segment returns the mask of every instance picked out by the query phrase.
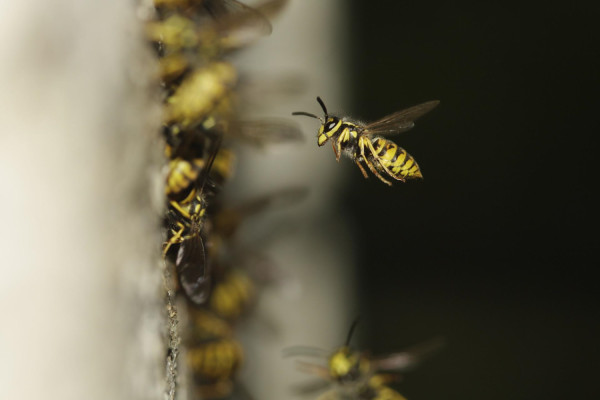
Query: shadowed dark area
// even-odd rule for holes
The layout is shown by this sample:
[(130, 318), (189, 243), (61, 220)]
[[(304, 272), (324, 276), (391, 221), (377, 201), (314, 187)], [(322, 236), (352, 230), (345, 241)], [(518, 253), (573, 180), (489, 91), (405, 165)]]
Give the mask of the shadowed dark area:
[(442, 100), (440, 106), (418, 121), (413, 130), (392, 138), (419, 161), (425, 180), (387, 187), (373, 177), (367, 181), (346, 158), (342, 163), (353, 179), (340, 201), (353, 219), (360, 242), (361, 324), (358, 329), (364, 346), (381, 355), (443, 334), (448, 344), (396, 387), (410, 400), (441, 399), (528, 399), (598, 398), (600, 390), (596, 382), (600, 364), (600, 321), (598, 284), (593, 275), (598, 266), (596, 225), (591, 222), (597, 207), (593, 138), (600, 134), (598, 118), (600, 85), (598, 16), (600, 8), (593, 3), (538, 3), (505, 2), (494, 4), (477, 2), (439, 3), (400, 1), (374, 7), (372, 2), (353, 1), (349, 35), (353, 70), (349, 84), (355, 95), (351, 116), (371, 121), (398, 110), (432, 99)]

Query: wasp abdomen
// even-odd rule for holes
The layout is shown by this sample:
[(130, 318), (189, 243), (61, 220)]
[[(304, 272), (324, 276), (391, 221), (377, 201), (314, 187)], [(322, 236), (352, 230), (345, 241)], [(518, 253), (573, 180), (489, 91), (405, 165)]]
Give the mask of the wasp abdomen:
[(419, 167), (414, 158), (403, 149), (393, 142), (381, 137), (375, 137), (372, 141), (375, 157), (381, 166), (388, 170), (397, 178), (402, 180), (407, 178), (412, 179), (423, 178)]
[(206, 378), (217, 379), (229, 379), (237, 370), (241, 364), (243, 357), (243, 351), (240, 344), (236, 340), (227, 338), (221, 338), (216, 340), (199, 345), (188, 350), (188, 364), (192, 369), (196, 375), (201, 375)]

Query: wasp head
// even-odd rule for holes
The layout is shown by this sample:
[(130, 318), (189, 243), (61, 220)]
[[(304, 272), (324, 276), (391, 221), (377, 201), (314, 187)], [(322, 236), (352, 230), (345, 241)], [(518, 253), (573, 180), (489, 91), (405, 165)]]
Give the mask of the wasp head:
[(333, 116), (329, 116), (325, 105), (321, 98), (317, 96), (317, 100), (324, 112), (324, 118), (319, 117), (313, 114), (305, 112), (293, 112), (292, 115), (302, 115), (311, 117), (320, 120), (322, 124), (317, 135), (318, 139), (318, 145), (321, 146), (325, 144), (331, 137), (335, 135), (341, 125), (342, 121), (338, 118)]

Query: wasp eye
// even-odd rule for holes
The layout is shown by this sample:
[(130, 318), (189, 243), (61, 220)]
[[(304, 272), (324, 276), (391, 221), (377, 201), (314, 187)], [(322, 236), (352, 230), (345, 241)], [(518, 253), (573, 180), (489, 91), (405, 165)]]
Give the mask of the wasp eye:
[(326, 126), (326, 130), (329, 131), (333, 129), (336, 125), (336, 121), (333, 121), (329, 122)]

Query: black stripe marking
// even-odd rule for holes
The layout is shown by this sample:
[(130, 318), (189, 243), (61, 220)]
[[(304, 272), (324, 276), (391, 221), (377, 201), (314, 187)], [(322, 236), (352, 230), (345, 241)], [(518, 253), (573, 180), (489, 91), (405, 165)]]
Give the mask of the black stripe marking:
[(396, 151), (393, 157), (390, 162), (393, 165), (397, 160), (402, 151), (400, 147), (396, 146)]
[(377, 155), (380, 159), (383, 155), (385, 155), (389, 148), (389, 144), (388, 146), (385, 142), (384, 144), (383, 142), (381, 150), (380, 149)]

